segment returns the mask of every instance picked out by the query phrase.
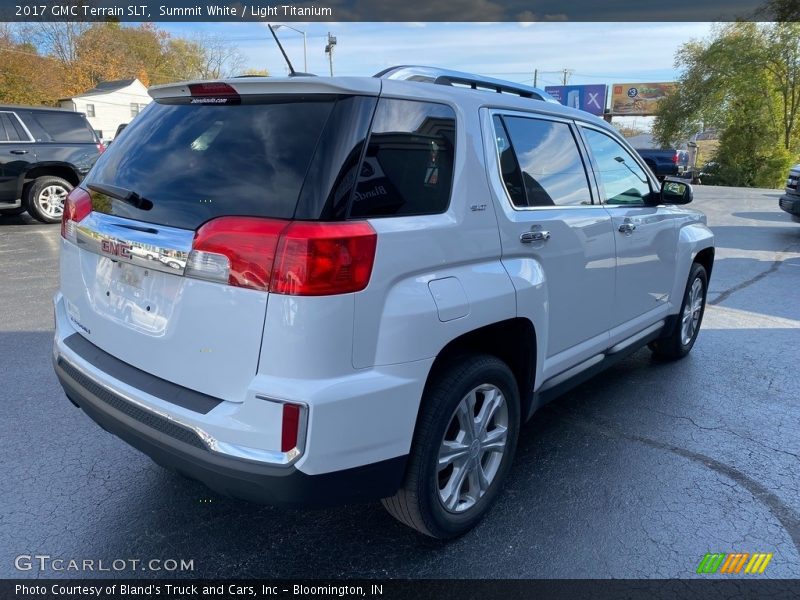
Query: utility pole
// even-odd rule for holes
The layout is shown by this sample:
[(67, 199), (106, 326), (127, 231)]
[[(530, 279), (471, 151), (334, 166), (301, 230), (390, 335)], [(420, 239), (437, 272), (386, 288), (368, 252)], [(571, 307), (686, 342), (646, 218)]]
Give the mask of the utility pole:
[(572, 69), (563, 69), (562, 72), (563, 76), (562, 81), (563, 81), (563, 85), (566, 86), (568, 81), (569, 77), (573, 71)]
[(534, 70), (533, 87), (537, 87), (538, 77), (538, 68), (535, 68)]
[(330, 32), (328, 32), (327, 43), (325, 50), (329, 57), (330, 72), (330, 76), (333, 77), (333, 48), (337, 43), (337, 39), (334, 35), (333, 37)]

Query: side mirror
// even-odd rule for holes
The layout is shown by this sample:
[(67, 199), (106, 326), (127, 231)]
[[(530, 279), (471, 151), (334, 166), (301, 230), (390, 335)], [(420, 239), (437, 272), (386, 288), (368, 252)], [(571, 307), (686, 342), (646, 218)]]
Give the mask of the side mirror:
[(667, 204), (687, 204), (693, 201), (693, 188), (688, 182), (665, 179), (661, 185), (661, 190), (660, 194), (662, 203)]

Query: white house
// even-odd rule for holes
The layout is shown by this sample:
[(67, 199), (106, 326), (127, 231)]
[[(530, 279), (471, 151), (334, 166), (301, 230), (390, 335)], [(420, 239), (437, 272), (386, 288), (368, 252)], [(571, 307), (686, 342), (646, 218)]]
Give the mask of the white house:
[(108, 81), (99, 83), (96, 87), (78, 96), (58, 100), (61, 107), (85, 114), (88, 120), (101, 139), (108, 141), (113, 139), (119, 125), (129, 123), (152, 99), (147, 93), (147, 89), (137, 78), (128, 80)]

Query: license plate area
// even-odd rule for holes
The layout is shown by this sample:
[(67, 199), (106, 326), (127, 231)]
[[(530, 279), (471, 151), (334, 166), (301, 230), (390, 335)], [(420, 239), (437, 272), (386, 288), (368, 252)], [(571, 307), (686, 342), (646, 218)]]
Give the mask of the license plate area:
[(166, 296), (177, 294), (177, 285), (170, 286), (167, 279), (180, 279), (148, 268), (100, 256), (97, 260), (96, 276), (93, 297), (96, 313), (134, 330), (151, 335), (163, 335), (167, 321), (165, 311), (171, 304)]

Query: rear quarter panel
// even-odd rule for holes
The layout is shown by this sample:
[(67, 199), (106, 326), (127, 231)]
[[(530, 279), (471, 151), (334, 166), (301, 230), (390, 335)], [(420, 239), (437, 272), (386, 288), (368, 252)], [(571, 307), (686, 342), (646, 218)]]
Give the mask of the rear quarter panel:
[[(353, 366), (359, 368), (420, 360), (436, 356), (447, 343), (458, 336), (485, 325), (512, 318), (517, 314), (514, 287), (500, 261), (501, 250), (496, 218), (483, 165), (483, 149), (479, 123), (479, 110), (483, 94), (454, 105), (448, 94), (439, 92), (439, 86), (426, 86), (425, 100), (447, 104), (455, 110), (457, 118), (455, 167), (450, 205), (445, 213), (435, 215), (371, 219), (370, 223), (378, 233), (377, 253), (370, 283), (364, 291), (356, 294), (353, 345)], [(448, 320), (440, 314), (430, 286), (432, 281), (455, 277), (464, 293), (463, 299), (446, 299), (456, 304), (456, 312), (447, 311), (443, 314), (463, 315)], [(416, 100), (422, 99), (408, 94), (411, 87), (385, 80), (383, 96)], [(444, 289), (459, 289), (456, 285)]]

